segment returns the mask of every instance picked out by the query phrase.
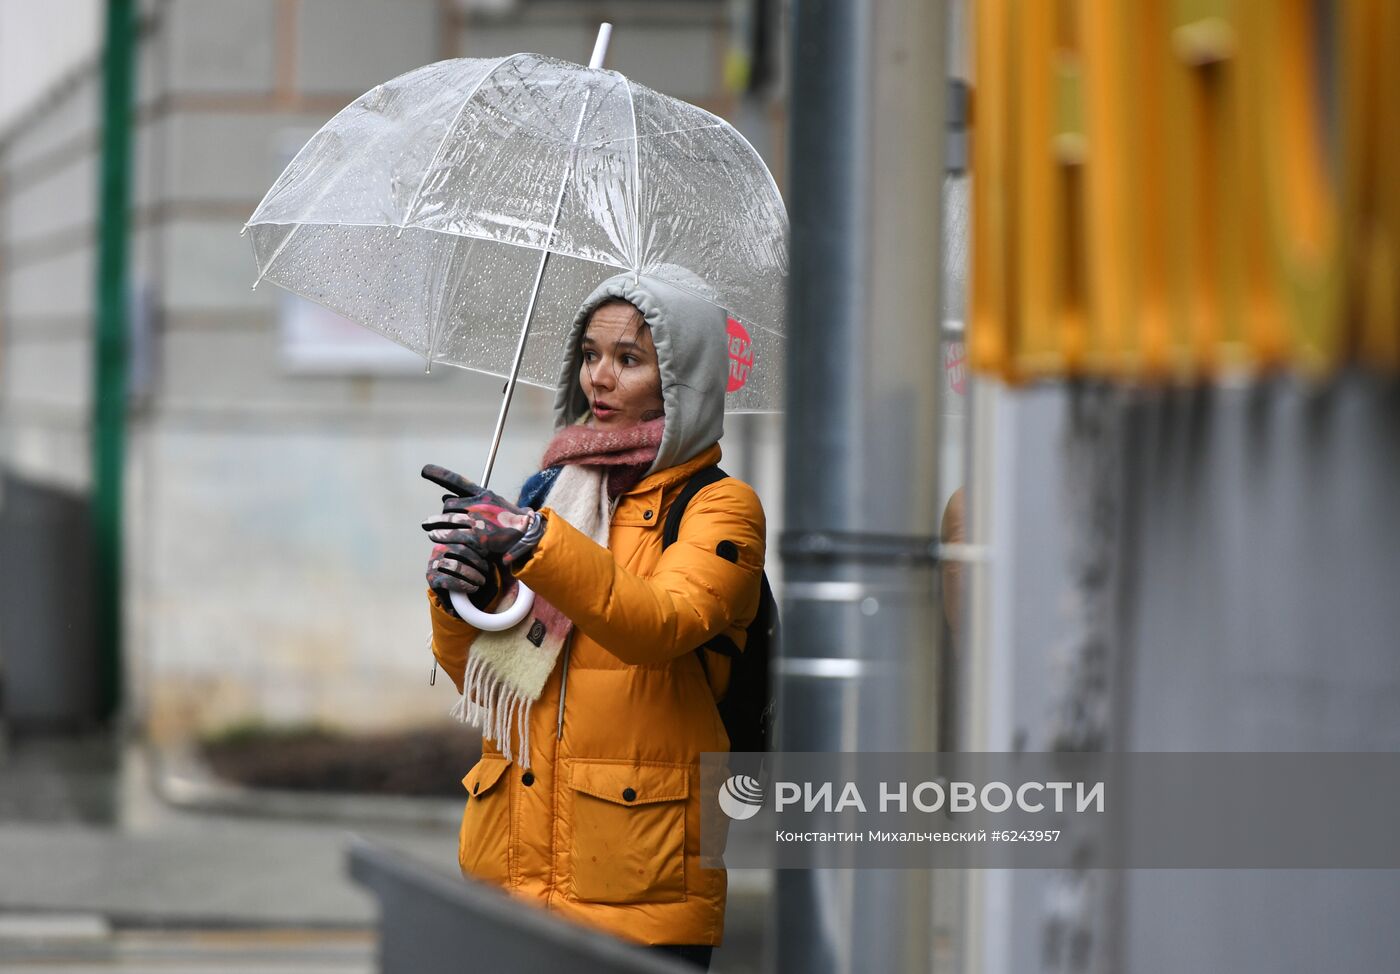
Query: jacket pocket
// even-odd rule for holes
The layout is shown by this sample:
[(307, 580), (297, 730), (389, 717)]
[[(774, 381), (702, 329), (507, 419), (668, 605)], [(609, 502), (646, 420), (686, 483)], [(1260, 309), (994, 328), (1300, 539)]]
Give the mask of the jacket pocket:
[(459, 834), (459, 865), (463, 875), (500, 885), (508, 883), (511, 828), (510, 793), (502, 778), (510, 763), (500, 756), (487, 754), (481, 759), (461, 781), (468, 793)]
[(666, 765), (575, 761), (571, 762), (572, 814), (572, 876), (574, 896), (580, 901), (610, 903), (645, 903), (685, 900), (685, 825), (689, 779), (688, 768)]

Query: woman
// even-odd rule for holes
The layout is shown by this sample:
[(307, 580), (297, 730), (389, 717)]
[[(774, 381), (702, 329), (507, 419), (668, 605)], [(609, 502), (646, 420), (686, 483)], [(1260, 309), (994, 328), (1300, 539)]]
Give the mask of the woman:
[[(724, 312), (663, 280), (627, 274), (609, 279), (588, 298), (576, 317), (555, 405), (556, 435), (516, 505), (441, 468), (425, 468), (424, 475), (456, 492), (424, 526), (438, 545), (428, 568), (434, 655), (462, 692), (464, 716), (484, 727), (483, 759), (463, 779), (469, 794), (460, 831), (461, 870), (567, 916), (641, 943), (662, 946), (707, 968), (711, 949), (722, 941), (727, 874), (699, 866), (700, 812), (698, 755), (730, 747), (715, 705), (728, 683), (728, 658), (697, 648), (721, 633), (743, 646), (745, 629), (757, 610), (765, 547), (764, 513), (752, 488), (730, 477), (707, 486), (689, 500), (676, 543), (661, 550), (667, 511), (692, 474), (718, 462), (728, 370)], [(466, 591), (480, 606), (498, 601), (490, 559), (496, 559), (537, 593), (532, 613), (507, 633), (481, 633), (451, 612), (446, 590)]]

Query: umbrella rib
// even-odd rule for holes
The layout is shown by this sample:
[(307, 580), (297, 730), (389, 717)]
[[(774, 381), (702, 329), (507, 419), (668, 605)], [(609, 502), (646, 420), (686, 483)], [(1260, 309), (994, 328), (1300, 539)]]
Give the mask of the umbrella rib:
[[(293, 157), (284, 172), (293, 170), (302, 157), (309, 154), (310, 147), (316, 142), (316, 136), (320, 134), (320, 129), (311, 138), (306, 141)], [(283, 180), (279, 177), (269, 188), (253, 211), (252, 215), (256, 215), (278, 189)], [(251, 225), (251, 219), (245, 223), (240, 235), (247, 232)], [(366, 98), (383, 86), (379, 85), (361, 98)]]
[[(762, 157), (744, 135), (728, 121), (713, 113), (699, 106), (687, 103), (689, 107), (702, 116), (707, 116), (715, 120), (711, 125), (703, 126), (696, 126), (696, 128), (717, 127), (729, 130), (743, 145), (757, 162), (768, 178), (768, 183), (774, 197), (781, 203), (782, 196), (778, 189), (774, 176), (763, 161)], [(786, 229), (788, 223), (786, 210), (784, 205), (779, 208), (778, 215), (782, 216), (782, 223)], [(663, 134), (676, 134), (674, 133), (659, 133)]]
[[(421, 232), (488, 242), (506, 246), (538, 251), (547, 251), (560, 256), (623, 270), (630, 270), (629, 266), (615, 260), (593, 257), (571, 251), (556, 249), (548, 244), (542, 245), (506, 240), (488, 234), (465, 232), (458, 230), (443, 230), (431, 227), (415, 227)], [(305, 224), (323, 228), (330, 227), (339, 228), (350, 227), (383, 230), (394, 229), (395, 225), (379, 223), (341, 222), (333, 223), (317, 222)], [(290, 224), (268, 221), (257, 225), (297, 226), (301, 224)]]
[[(293, 157), (283, 173), (292, 171), (303, 156), (308, 154), (317, 137), (326, 128), (324, 126), (306, 141)], [(257, 214), (279, 188), (282, 182), (280, 177), (269, 188), (253, 211), (253, 215)], [(353, 102), (350, 107), (361, 104), (385, 87), (382, 83), (372, 88)], [(240, 236), (247, 231), (252, 224), (250, 219), (244, 226)], [(344, 109), (332, 119), (340, 117)]]
[[(455, 276), (452, 269), (469, 263), (476, 238), (458, 236), (448, 248), (442, 262), (443, 276), (452, 283), (440, 282), (437, 292), (432, 317), (429, 323), (428, 352), (425, 371), (430, 371), (441, 332), (441, 317), (444, 303), (451, 305), (455, 302), (460, 280), (460, 271)], [(461, 260), (457, 259), (458, 246), (463, 239), (467, 241), (466, 255)]]
[(626, 87), (632, 122), (632, 144), (634, 160), (633, 185), (633, 274), (635, 283), (638, 277), (642, 262), (640, 229), (641, 223), (640, 200), (640, 171), (638, 130), (634, 98), (630, 80), (619, 74)]
[[(719, 122), (681, 128), (649, 133), (645, 138), (652, 139), (714, 128), (722, 128), (724, 123)], [(614, 139), (602, 140), (590, 144), (593, 148), (628, 140), (628, 137), (619, 137)], [(635, 133), (635, 116), (634, 119), (634, 134), (630, 139), (637, 142), (642, 137)], [(629, 98), (631, 93), (629, 81)]]
[(398, 228), (400, 234), (413, 217), (414, 210), (418, 203), (424, 186), (428, 177), (436, 165), (446, 143), (459, 123), (462, 116), (480, 88), (502, 65), (523, 55), (517, 53), (499, 59), (483, 74), (463, 100), (462, 104), (453, 120), (446, 129), (443, 137), (423, 175), (418, 186), (405, 211), (404, 217)]
[[(428, 168), (425, 172), (408, 210), (410, 217), (413, 207), (416, 203), (428, 175), (440, 154), (452, 130), (456, 125), (465, 109), (480, 87), (482, 83), (504, 63), (521, 55), (515, 54), (500, 59), (478, 80), (464, 100), (463, 104), (453, 122), (448, 129), (434, 154), (433, 159)], [(257, 279), (252, 286), (255, 291), (257, 286), (270, 271), (278, 258), (306, 223), (298, 222), (278, 246), (265, 266), (260, 269)], [(331, 187), (331, 183), (327, 182), (321, 189), (318, 195), (318, 200), (324, 197)], [(308, 141), (297, 154), (297, 159), (304, 152), (314, 139)], [(270, 197), (276, 184), (264, 195), (264, 202)], [(380, 135), (374, 139), (375, 145), (384, 136)], [(379, 91), (383, 86), (379, 85), (370, 92)], [(398, 228), (400, 236), (404, 228), (401, 223)], [(366, 96), (362, 96), (356, 103), (362, 102)]]
[(729, 130), (748, 151), (768, 178), (768, 185), (774, 199), (779, 203), (775, 215), (781, 218), (781, 224), (786, 232), (788, 225), (787, 214), (784, 201), (771, 171), (764, 162), (761, 156), (745, 136), (734, 126), (721, 120), (722, 124)]
[[(251, 288), (255, 291), (261, 282), (272, 269), (276, 261), (305, 224), (305, 221), (298, 221), (275, 250), (265, 266), (259, 269), (258, 276)], [(334, 180), (327, 180), (321, 187), (311, 206), (315, 207), (325, 197), (334, 184)], [(298, 152), (291, 165), (295, 165), (295, 163), (315, 140), (314, 136)], [(260, 209), (276, 188), (275, 182), (257, 208)], [(373, 139), (370, 145), (376, 145), (384, 137), (382, 133)], [(244, 227), (244, 233), (251, 224), (251, 220)], [(378, 86), (370, 92), (379, 90), (382, 86)], [(365, 95), (355, 103), (363, 101)], [(257, 210), (252, 214), (256, 216)]]
[[(273, 265), (283, 251), (299, 231), (303, 224), (300, 220), (277, 248), (265, 266), (259, 269), (259, 274), (252, 287), (255, 291), (260, 282), (270, 271)], [(306, 155), (324, 127), (305, 143), (293, 158), (286, 171), (291, 171), (305, 153)], [(280, 177), (264, 195), (252, 216), (256, 216), (278, 188), (281, 181)], [(361, 105), (373, 95), (383, 89), (385, 85), (379, 84), (354, 101), (350, 107)], [(328, 180), (322, 187), (316, 198), (317, 204), (324, 197), (333, 184)], [(246, 233), (252, 224), (251, 217), (249, 222), (245, 224), (240, 234)], [(376, 146), (383, 136), (379, 135), (370, 143)]]

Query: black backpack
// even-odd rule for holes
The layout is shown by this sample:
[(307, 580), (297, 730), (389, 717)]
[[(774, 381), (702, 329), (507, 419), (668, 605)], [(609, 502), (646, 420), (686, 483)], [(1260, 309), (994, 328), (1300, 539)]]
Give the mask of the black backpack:
[[(777, 608), (765, 571), (761, 577), (760, 601), (755, 617), (747, 628), (745, 646), (742, 651), (724, 634), (718, 635), (695, 651), (709, 681), (709, 671), (704, 651), (707, 649), (731, 658), (731, 672), (727, 693), (717, 706), (733, 752), (756, 752), (769, 750), (775, 705), (771, 689), (770, 673), (772, 648), (778, 638), (779, 624)], [(663, 550), (677, 540), (681, 521), (689, 501), (703, 488), (729, 476), (717, 466), (711, 466), (694, 473), (669, 509), (663, 532)]]

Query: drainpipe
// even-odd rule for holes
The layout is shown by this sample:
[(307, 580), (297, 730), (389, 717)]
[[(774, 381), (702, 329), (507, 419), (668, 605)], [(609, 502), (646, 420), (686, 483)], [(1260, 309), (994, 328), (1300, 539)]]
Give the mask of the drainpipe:
[[(945, 101), (944, 4), (925, 0), (798, 0), (794, 7), (789, 200), (792, 223), (787, 388), (783, 648), (775, 664), (780, 713), (775, 744), (779, 751), (926, 751), (935, 749), (936, 659), (940, 619), (935, 601), (941, 246), (941, 200)], [(927, 972), (933, 962), (931, 870), (778, 870), (775, 888), (776, 969), (782, 973)]]
[(127, 253), (137, 20), (136, 0), (108, 0), (103, 80), (102, 148), (94, 378), (92, 464), (96, 634), (99, 655), (100, 715), (106, 721), (117, 714), (122, 698), (122, 527), (127, 349)]

